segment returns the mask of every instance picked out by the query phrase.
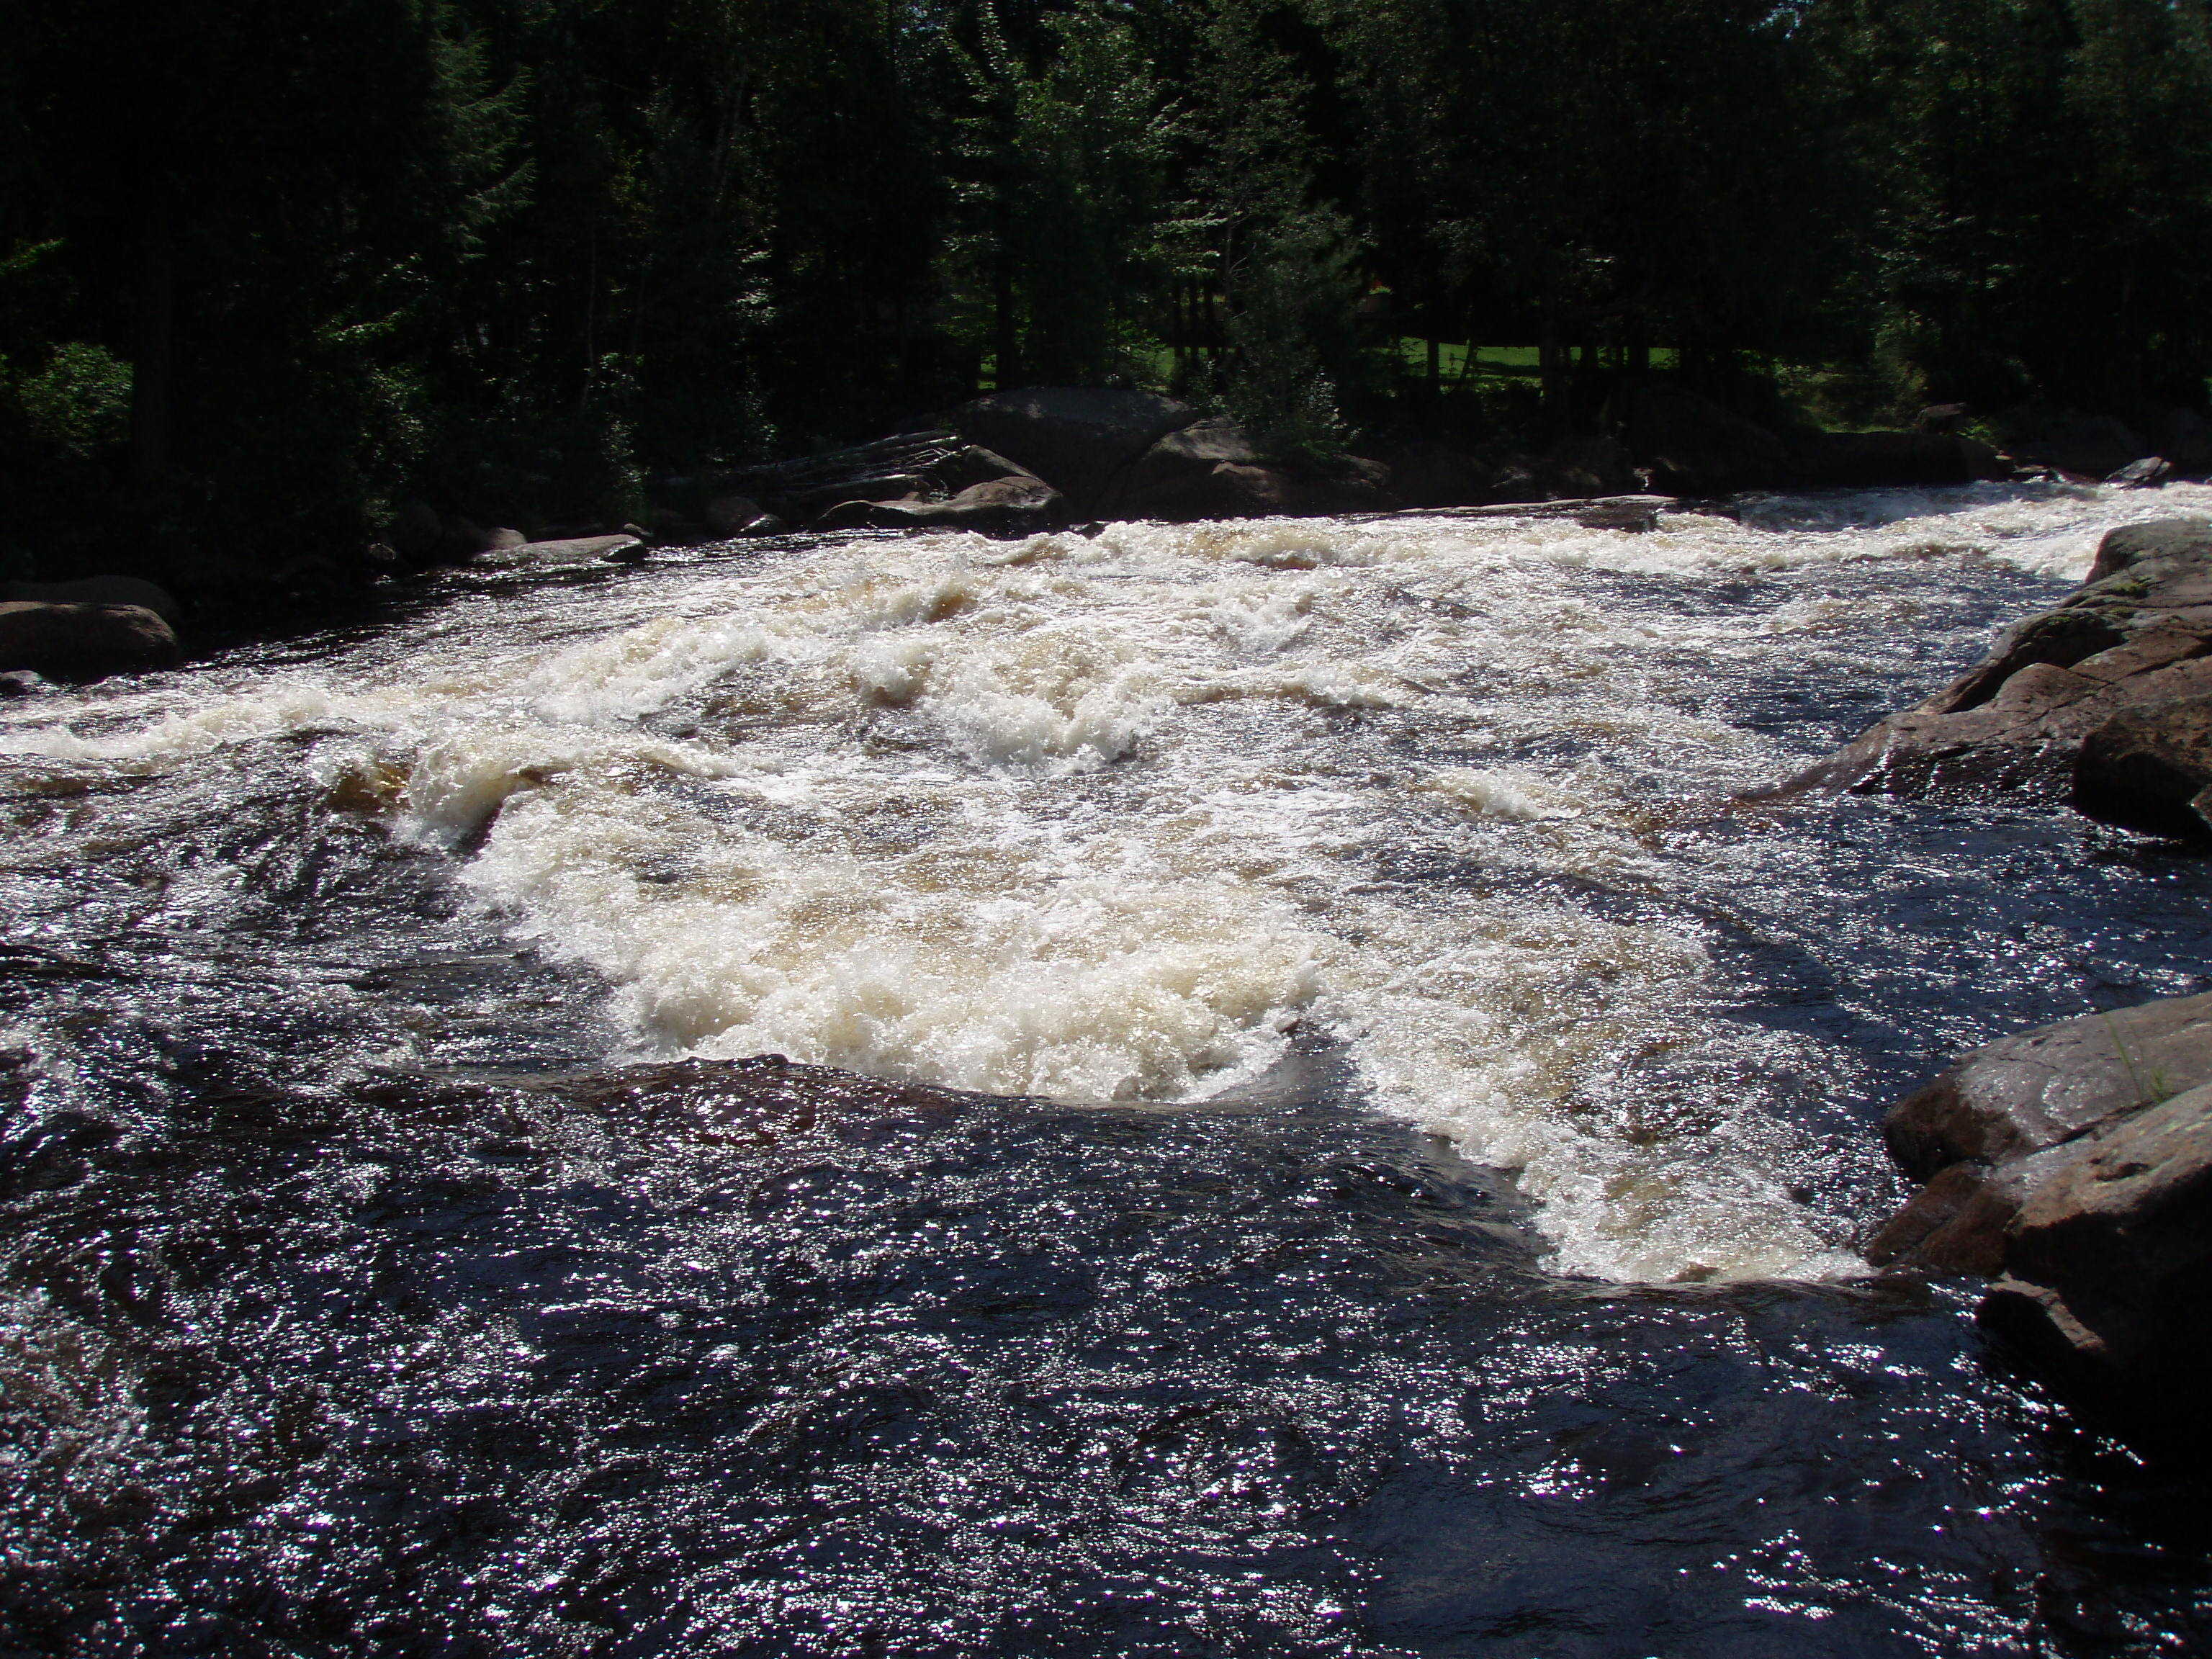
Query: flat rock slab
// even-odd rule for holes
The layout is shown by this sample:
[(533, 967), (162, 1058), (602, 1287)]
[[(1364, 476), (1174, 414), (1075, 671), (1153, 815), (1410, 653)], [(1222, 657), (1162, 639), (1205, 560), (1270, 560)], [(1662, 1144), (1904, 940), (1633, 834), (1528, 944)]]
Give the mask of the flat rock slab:
[(2088, 582), (2057, 608), (2025, 619), (2000, 637), (1987, 657), (1923, 704), (1883, 720), (1842, 750), (1792, 780), (1784, 791), (1830, 787), (1911, 797), (1956, 791), (2012, 793), (2069, 805), (2091, 816), (2156, 835), (2212, 839), (2212, 520), (2192, 517), (2122, 527), (2106, 537)]
[(646, 545), (640, 537), (628, 533), (532, 542), (489, 550), (480, 556), (479, 562), (503, 567), (553, 567), (603, 562), (635, 562), (645, 557)]

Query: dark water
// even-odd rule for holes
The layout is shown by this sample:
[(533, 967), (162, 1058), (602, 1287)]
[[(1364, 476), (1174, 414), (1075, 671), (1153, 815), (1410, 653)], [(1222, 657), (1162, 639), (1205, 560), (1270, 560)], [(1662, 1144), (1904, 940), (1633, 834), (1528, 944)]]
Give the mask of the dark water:
[[(154, 775), (14, 776), (0, 981), (5, 1524), (0, 1650), (66, 1655), (1460, 1655), (1536, 1659), (1948, 1654), (2187, 1654), (2212, 1647), (2212, 1537), (2203, 1483), (2098, 1437), (1984, 1346), (1964, 1288), (1861, 1285), (1631, 1288), (1553, 1276), (1510, 1179), (1361, 1109), (1358, 1077), (1322, 1036), (1262, 1082), (1209, 1107), (1087, 1109), (951, 1094), (751, 1060), (607, 1073), (600, 986), (524, 951), (459, 900), (445, 857), (408, 848), (297, 781), (296, 738), (268, 738)], [(1742, 870), (1725, 904), (1698, 897), (1743, 1021), (1817, 1038), (1833, 1064), (1793, 1085), (1814, 1148), (1807, 1202), (1871, 1220), (1897, 1192), (1871, 1146), (1881, 1104), (1962, 1045), (2089, 1007), (2205, 989), (2203, 860), (2025, 809), (1843, 800), (1790, 815), (1689, 817), (1659, 836), (1666, 856)], [(1991, 627), (2059, 589), (2015, 573), (1920, 565), (1638, 587), (1689, 614), (1784, 604), (1811, 582), (1927, 594), (1925, 630), (1854, 641), (1859, 669), (1711, 684), (1703, 712), (1814, 754), (1970, 659)], [(1538, 874), (1381, 860), (1376, 880), (1464, 884)], [(1587, 890), (1576, 902), (1629, 912), (1692, 900)], [(1650, 1088), (1719, 1095), (1738, 1079), (1652, 1074)]]

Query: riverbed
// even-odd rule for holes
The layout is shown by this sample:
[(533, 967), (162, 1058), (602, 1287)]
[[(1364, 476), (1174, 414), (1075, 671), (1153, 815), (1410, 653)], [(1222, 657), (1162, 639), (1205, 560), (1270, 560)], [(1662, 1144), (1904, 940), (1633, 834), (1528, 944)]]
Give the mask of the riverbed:
[(63, 1653), (1689, 1655), (2185, 1652), (2212, 1633), (2203, 1491), (2084, 1430), (1981, 1342), (1966, 1291), (1873, 1283), (1851, 1247), (1902, 1195), (1875, 1133), (1882, 1106), (1962, 1048), (2045, 1020), (2207, 988), (2207, 861), (2079, 820), (2005, 804), (1757, 796), (1960, 669), (2002, 624), (2065, 592), (2111, 525), (2212, 503), (2212, 490), (1988, 486), (1746, 501), (1638, 535), (1549, 520), (1269, 520), (1030, 538), (841, 536), (661, 554), (635, 569), (464, 574), (351, 632), (243, 649), (176, 673), (0, 704), (7, 1128), (8, 1632), (24, 1651)]

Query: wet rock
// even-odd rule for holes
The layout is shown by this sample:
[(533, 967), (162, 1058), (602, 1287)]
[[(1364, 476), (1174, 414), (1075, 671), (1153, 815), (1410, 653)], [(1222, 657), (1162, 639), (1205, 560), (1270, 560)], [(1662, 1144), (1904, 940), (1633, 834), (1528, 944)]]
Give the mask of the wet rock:
[(164, 618), (144, 606), (125, 605), (60, 604), (30, 601), (0, 602), (0, 671), (26, 669), (54, 680), (83, 680), (172, 665), (180, 655), (177, 638)]
[(2002, 1274), (1982, 1307), (1982, 1319), (2033, 1358), (2075, 1382), (2149, 1389), (2184, 1383), (2192, 1388), (2187, 1401), (2146, 1401), (2181, 1406), (2192, 1417), (2201, 1407), (2195, 1395), (2212, 1358), (2212, 1083), (2136, 1111), (2082, 1139), (2029, 1184), (2007, 1234)]
[(647, 549), (636, 535), (626, 534), (574, 538), (526, 543), (485, 556), (484, 562), (505, 566), (555, 567), (605, 562), (623, 563), (636, 562), (645, 557)]
[(925, 475), (933, 488), (948, 498), (956, 497), (975, 486), (1014, 478), (1036, 476), (1007, 458), (981, 446), (970, 444), (960, 447), (926, 467)]
[(2113, 471), (2106, 480), (2108, 484), (2124, 488), (2154, 488), (2163, 485), (2172, 474), (2173, 465), (2161, 457), (2150, 456), (2135, 461)]
[(2053, 1024), (1986, 1045), (1891, 1109), (1883, 1132), (1891, 1153), (1907, 1173), (1923, 1180), (1958, 1163), (2004, 1164), (2061, 1144), (2122, 1113), (2212, 1077), (2212, 994), (2160, 1001)]
[(945, 501), (929, 501), (917, 498), (886, 502), (852, 501), (830, 508), (816, 520), (816, 528), (937, 528), (1000, 536), (1030, 534), (1058, 526), (1066, 521), (1066, 501), (1052, 486), (1030, 474), (1017, 474), (975, 484)]
[(963, 406), (950, 417), (949, 425), (969, 442), (1001, 456), (1059, 489), (1079, 517), (1093, 515), (1126, 470), (1163, 438), (1196, 422), (1199, 411), (1175, 400), (1146, 392), (1081, 387), (1043, 387), (990, 394)]
[(2177, 1427), (2160, 1393), (2212, 1357), (2212, 994), (2200, 995), (2063, 1022), (1987, 1045), (1891, 1109), (1884, 1130), (1893, 1156), (1925, 1184), (1864, 1247), (1875, 1266), (1941, 1274), (1972, 1273), (1996, 1279), (1980, 1309), (1983, 1321), (2061, 1382), (2168, 1433)]
[(0, 702), (32, 696), (49, 689), (47, 682), (38, 673), (27, 670), (16, 670), (0, 672)]
[(0, 601), (30, 601), (55, 604), (137, 606), (153, 611), (173, 629), (180, 623), (183, 611), (177, 599), (166, 589), (150, 580), (126, 575), (102, 574), (52, 583), (13, 582), (0, 586)]
[(2121, 712), (2085, 738), (2075, 767), (2072, 803), (2087, 815), (2158, 836), (2180, 839), (2203, 838), (2212, 817), (2212, 696), (2181, 696)]
[(2212, 520), (2191, 518), (2121, 528), (2106, 536), (2089, 582), (2056, 609), (2028, 618), (2002, 635), (1988, 657), (1920, 706), (1887, 719), (1785, 787), (1823, 787), (1912, 796), (1951, 791), (2002, 791), (2073, 805), (2095, 817), (2158, 833), (2212, 836), (2212, 813), (2197, 804), (2212, 781), (2212, 755), (2206, 752), (2203, 705), (2212, 689)]

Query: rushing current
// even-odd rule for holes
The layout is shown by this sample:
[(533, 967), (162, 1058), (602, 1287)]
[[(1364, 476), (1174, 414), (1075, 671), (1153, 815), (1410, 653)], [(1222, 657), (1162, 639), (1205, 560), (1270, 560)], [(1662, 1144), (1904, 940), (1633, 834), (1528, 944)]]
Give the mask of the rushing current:
[[(1760, 794), (1976, 657), (1997, 627), (2065, 592), (2112, 525), (2212, 503), (2212, 489), (1978, 488), (1749, 500), (1638, 535), (1529, 518), (1109, 526), (1092, 535), (842, 537), (668, 553), (628, 571), (470, 573), (368, 627), (0, 708), (8, 1227), (6, 1633), (24, 1651), (58, 1653), (1668, 1655), (2185, 1652), (2212, 1636), (2202, 1492), (2076, 1425), (1975, 1334), (1966, 1292), (1875, 1284), (1850, 1247), (1901, 1195), (1874, 1129), (1886, 1102), (1964, 1048), (2046, 1019), (2207, 988), (2203, 860), (2037, 808)], [(756, 1057), (739, 1128), (702, 1061)]]

